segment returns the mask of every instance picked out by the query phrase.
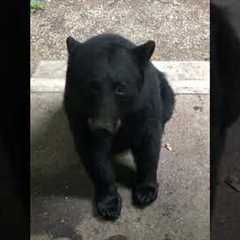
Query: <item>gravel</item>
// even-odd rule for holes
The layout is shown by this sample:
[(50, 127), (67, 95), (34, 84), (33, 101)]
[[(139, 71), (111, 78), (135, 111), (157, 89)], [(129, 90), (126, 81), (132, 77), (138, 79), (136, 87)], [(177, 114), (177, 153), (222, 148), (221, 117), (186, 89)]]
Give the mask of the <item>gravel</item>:
[(76, 1), (72, 0), (49, 0), (45, 2), (47, 7), (43, 10), (32, 11), (31, 16), (31, 57), (32, 73), (40, 60), (64, 60), (67, 56), (65, 39), (70, 35), (82, 41), (94, 35), (105, 32), (111, 32), (120, 34), (130, 39), (136, 43), (142, 43), (150, 39), (156, 41), (156, 49), (152, 59), (165, 61), (174, 60), (182, 61), (191, 60), (209, 60), (209, 4), (208, 0), (199, 1), (197, 0), (109, 0), (105, 1), (89, 0), (80, 0)]

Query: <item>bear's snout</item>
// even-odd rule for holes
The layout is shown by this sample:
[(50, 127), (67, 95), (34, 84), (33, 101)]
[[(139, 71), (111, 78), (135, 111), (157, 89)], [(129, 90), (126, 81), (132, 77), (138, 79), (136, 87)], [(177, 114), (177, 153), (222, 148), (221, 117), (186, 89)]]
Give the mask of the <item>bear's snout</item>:
[(121, 120), (119, 119), (116, 121), (109, 120), (105, 119), (93, 118), (88, 118), (88, 124), (91, 131), (102, 130), (103, 130), (107, 131), (112, 134), (117, 132), (121, 125)]

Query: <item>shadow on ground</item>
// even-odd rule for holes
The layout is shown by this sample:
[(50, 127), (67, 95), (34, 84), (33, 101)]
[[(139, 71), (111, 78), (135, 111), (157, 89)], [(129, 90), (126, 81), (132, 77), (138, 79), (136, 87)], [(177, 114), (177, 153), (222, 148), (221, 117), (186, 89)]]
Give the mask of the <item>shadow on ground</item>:
[[(83, 214), (81, 202), (85, 200), (93, 206), (93, 186), (84, 169), (79, 158), (74, 149), (73, 141), (68, 128), (68, 124), (63, 109), (59, 108), (50, 114), (50, 118), (39, 126), (32, 124), (31, 163), (31, 181), (32, 203), (32, 234), (41, 234), (43, 230), (55, 237), (68, 236), (74, 239), (80, 239), (69, 225), (78, 224), (81, 219)], [(121, 186), (131, 188), (134, 178), (134, 170), (131, 166), (127, 166), (121, 156), (120, 158), (116, 158), (114, 162), (114, 166), (117, 182)], [(96, 218), (95, 212), (93, 207), (92, 212)], [(63, 200), (69, 201), (69, 204), (64, 203)]]

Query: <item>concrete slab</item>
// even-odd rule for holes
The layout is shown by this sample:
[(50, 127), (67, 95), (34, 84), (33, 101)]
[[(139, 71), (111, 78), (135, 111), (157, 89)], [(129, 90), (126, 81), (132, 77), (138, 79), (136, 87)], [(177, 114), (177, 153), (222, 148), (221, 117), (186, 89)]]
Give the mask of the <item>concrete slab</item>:
[[(180, 81), (172, 79), (168, 79), (169, 83), (172, 87), (176, 95), (177, 94), (209, 94), (209, 81), (201, 80), (180, 80)], [(51, 79), (47, 78), (32, 78), (31, 81), (31, 91), (32, 93), (43, 92), (60, 92), (60, 93), (64, 91), (65, 83), (65, 79), (63, 78), (55, 78)]]
[[(180, 62), (174, 61), (167, 62), (161, 61), (153, 61), (153, 63), (156, 67), (156, 68), (165, 73), (168, 79), (176, 94), (191, 94), (195, 93), (202, 94), (209, 94), (209, 62), (199, 61)], [(66, 61), (41, 61), (33, 76), (31, 80), (31, 92), (63, 92), (65, 84), (66, 66)]]
[(74, 149), (73, 143), (61, 105), (62, 101), (62, 93), (31, 93), (31, 133), (32, 205), (31, 220), (32, 240), (47, 240), (56, 237), (63, 237), (72, 239), (95, 240), (125, 239), (130, 240), (143, 240), (147, 239), (166, 240), (174, 239), (183, 240), (209, 240), (209, 95), (178, 95), (176, 107), (173, 119), (168, 123), (163, 142), (171, 145), (172, 152), (163, 147), (159, 168), (160, 194), (156, 202), (151, 206), (143, 210), (135, 209), (131, 203), (131, 193), (128, 187), (129, 180), (134, 176), (134, 168), (131, 156), (127, 155), (119, 156), (116, 168), (118, 175), (119, 190), (123, 200), (122, 217), (114, 223), (103, 222), (95, 218), (91, 200), (93, 192), (91, 184), (82, 166)]
[[(179, 80), (209, 80), (209, 61), (152, 61), (153, 65), (158, 69), (163, 72), (167, 74), (170, 79)], [(39, 64), (32, 76), (34, 78), (65, 78), (66, 69), (66, 65), (67, 61), (65, 60), (60, 60), (56, 61), (50, 60), (42, 60)]]

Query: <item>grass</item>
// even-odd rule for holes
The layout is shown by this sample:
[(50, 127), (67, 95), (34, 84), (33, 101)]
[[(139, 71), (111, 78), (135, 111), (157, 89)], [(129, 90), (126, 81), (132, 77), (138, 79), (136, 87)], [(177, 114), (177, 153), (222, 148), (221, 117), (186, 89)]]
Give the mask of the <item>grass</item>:
[(46, 5), (46, 3), (44, 3), (38, 0), (31, 0), (31, 9), (34, 10), (41, 10), (45, 9)]

